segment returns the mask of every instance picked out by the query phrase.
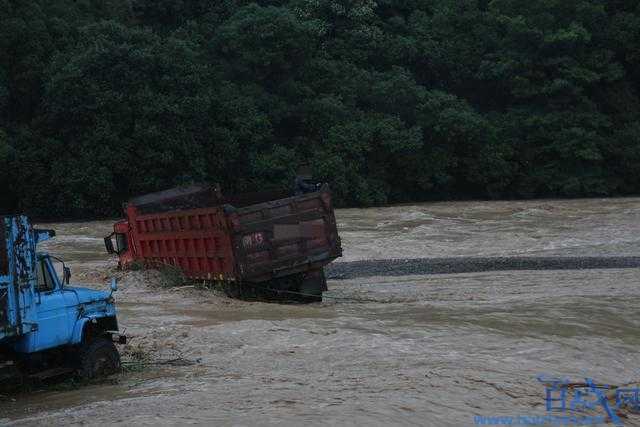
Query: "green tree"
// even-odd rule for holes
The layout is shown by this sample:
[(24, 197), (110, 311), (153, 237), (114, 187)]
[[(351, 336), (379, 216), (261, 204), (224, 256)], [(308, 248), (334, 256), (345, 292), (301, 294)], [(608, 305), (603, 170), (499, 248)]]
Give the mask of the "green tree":
[(113, 22), (105, 22), (82, 29), (80, 42), (68, 51), (56, 55), (50, 67), (43, 104), (45, 110), (41, 132), (48, 136), (47, 143), (58, 154), (52, 159), (39, 159), (48, 165), (52, 184), (63, 196), (53, 201), (52, 207), (60, 215), (106, 214), (113, 211), (119, 202), (130, 193), (160, 188), (175, 183), (182, 175), (194, 180), (204, 179), (205, 171), (199, 138), (208, 136), (195, 131), (208, 124), (201, 111), (209, 107), (209, 98), (202, 94), (203, 69), (194, 60), (195, 54), (187, 43), (173, 39), (164, 40), (148, 31), (129, 29)]
[(640, 106), (640, 1), (484, 0), (225, 0), (220, 2), (125, 0), (0, 0), (0, 164), (8, 193), (3, 199), (3, 208), (53, 216), (112, 215), (128, 196), (194, 181), (220, 182), (227, 193), (289, 186), (299, 165), (308, 163), (333, 186), (337, 200), (344, 205), (366, 205), (440, 198), (570, 196), (634, 194), (639, 187), (640, 139), (638, 125)]

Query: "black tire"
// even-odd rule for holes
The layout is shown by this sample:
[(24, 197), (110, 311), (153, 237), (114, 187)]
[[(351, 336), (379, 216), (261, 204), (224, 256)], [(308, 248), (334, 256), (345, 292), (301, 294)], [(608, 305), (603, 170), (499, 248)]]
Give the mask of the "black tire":
[(79, 357), (78, 376), (83, 379), (91, 379), (110, 375), (119, 371), (121, 366), (120, 360), (120, 356), (113, 342), (105, 338), (97, 338), (87, 343), (83, 343), (80, 349)]
[(325, 274), (323, 268), (318, 270), (310, 271), (306, 273), (297, 291), (305, 295), (306, 302), (315, 302), (322, 301), (322, 293), (328, 290)]

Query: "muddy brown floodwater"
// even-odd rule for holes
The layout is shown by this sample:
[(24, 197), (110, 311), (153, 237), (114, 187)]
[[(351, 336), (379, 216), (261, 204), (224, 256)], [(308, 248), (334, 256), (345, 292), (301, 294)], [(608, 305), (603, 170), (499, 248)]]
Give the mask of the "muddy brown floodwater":
[[(545, 416), (544, 389), (535, 376), (545, 374), (580, 380), (588, 376), (601, 383), (618, 384), (640, 382), (640, 269), (513, 271), (390, 277), (364, 277), (330, 281), (326, 301), (309, 305), (284, 305), (238, 301), (195, 289), (169, 289), (158, 286), (159, 276), (153, 272), (132, 272), (123, 276), (115, 270), (115, 261), (104, 254), (101, 237), (109, 232), (111, 221), (53, 225), (59, 236), (46, 249), (70, 261), (75, 282), (104, 286), (111, 275), (121, 275), (120, 290), (117, 295), (121, 325), (132, 338), (125, 352), (150, 352), (156, 360), (180, 356), (200, 363), (190, 366), (152, 366), (140, 371), (124, 372), (110, 381), (71, 390), (45, 390), (0, 397), (0, 425), (116, 424), (329, 425), (474, 425), (474, 416)], [(346, 261), (397, 258), (493, 256), (640, 256), (640, 198), (622, 199), (435, 203), (384, 208), (341, 210), (337, 214)], [(640, 425), (640, 415), (630, 414), (623, 425)]]

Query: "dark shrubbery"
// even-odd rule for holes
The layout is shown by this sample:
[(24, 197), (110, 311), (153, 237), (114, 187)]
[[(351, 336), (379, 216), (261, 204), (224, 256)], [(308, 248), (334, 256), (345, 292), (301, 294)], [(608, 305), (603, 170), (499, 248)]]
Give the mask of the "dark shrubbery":
[(0, 208), (48, 217), (112, 216), (129, 196), (196, 181), (220, 182), (226, 193), (290, 185), (297, 166), (310, 162), (316, 176), (331, 183), (340, 204), (360, 206), (441, 198), (619, 195), (637, 193), (640, 186), (640, 1), (554, 0), (291, 0), (287, 1), (117, 0), (0, 0), (0, 178), (4, 191)]

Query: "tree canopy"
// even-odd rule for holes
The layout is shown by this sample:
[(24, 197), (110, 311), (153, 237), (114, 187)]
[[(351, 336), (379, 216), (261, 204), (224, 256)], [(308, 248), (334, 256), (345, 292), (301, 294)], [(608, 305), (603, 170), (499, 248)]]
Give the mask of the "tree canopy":
[(290, 186), (297, 167), (309, 163), (317, 179), (329, 182), (340, 205), (359, 206), (449, 198), (494, 198), (599, 196), (637, 194), (640, 187), (640, 0), (263, 0), (176, 0), (0, 0), (0, 180), (5, 191), (0, 204), (3, 211), (22, 211), (43, 217), (82, 217), (114, 215), (129, 196), (194, 182), (219, 182), (226, 193)]

